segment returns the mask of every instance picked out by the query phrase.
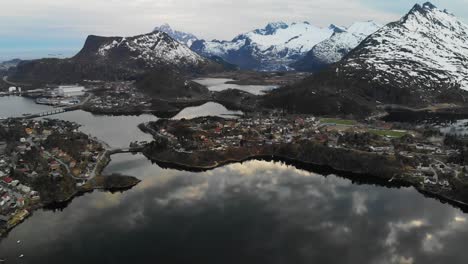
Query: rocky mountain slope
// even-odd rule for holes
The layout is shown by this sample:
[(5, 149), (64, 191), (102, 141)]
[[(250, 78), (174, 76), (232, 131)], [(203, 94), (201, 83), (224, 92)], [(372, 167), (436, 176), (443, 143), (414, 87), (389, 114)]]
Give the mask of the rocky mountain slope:
[(76, 82), (84, 79), (101, 80), (112, 80), (133, 79), (149, 71), (153, 71), (158, 69), (167, 68), (186, 73), (222, 70), (222, 66), (198, 55), (186, 46), (173, 39), (167, 34), (163, 32), (152, 32), (152, 33), (131, 37), (111, 37), (89, 36), (82, 50), (74, 57), (67, 59), (44, 59), (31, 61), (19, 64), (16, 71), (10, 76), (11, 80), (18, 80), (30, 82), (46, 82), (53, 83)]
[(353, 49), (357, 47), (364, 39), (381, 28), (383, 26), (371, 21), (359, 22), (353, 24), (348, 28), (343, 28), (343, 31), (336, 32), (329, 38), (321, 42), (312, 48), (312, 50), (307, 53), (305, 57), (296, 62), (291, 65), (295, 70), (315, 72), (331, 64), (339, 61)]
[(237, 36), (231, 41), (220, 41), (216, 40), (210, 41), (200, 40), (196, 41), (192, 44), (191, 49), (206, 57), (217, 56), (230, 63), (238, 65), (241, 69), (267, 71), (284, 70), (290, 69), (289, 65), (305, 55), (309, 51), (318, 43), (328, 38), (335, 32), (342, 31), (338, 27), (332, 26), (325, 28), (318, 28), (306, 22), (288, 24), (281, 22), (268, 24), (265, 28), (256, 30)]
[(460, 88), (468, 91), (468, 26), (446, 11), (439, 10), (429, 2), (422, 5), (415, 5), (411, 11), (400, 20), (385, 27), (367, 39), (351, 54), (341, 63), (338, 70), (351, 78), (365, 78), (370, 82), (380, 85), (411, 88), (432, 94), (443, 92), (443, 88)]
[(174, 39), (187, 46), (187, 47), (191, 47), (193, 43), (194, 42), (198, 40), (198, 38), (194, 35), (190, 33), (183, 32), (176, 30), (172, 29), (170, 25), (166, 23), (156, 28), (155, 27), (154, 32), (163, 32), (167, 34)]
[(20, 59), (14, 59), (12, 60), (11, 60), (0, 62), (0, 70), (2, 70), (6, 71), (17, 66), (21, 61)]
[(317, 102), (321, 106), (329, 109), (328, 114), (363, 114), (368, 113), (378, 105), (395, 104), (419, 108), (441, 103), (448, 103), (466, 106), (468, 95), (468, 31), (468, 26), (446, 11), (439, 10), (429, 2), (422, 5), (417, 4), (400, 20), (389, 24), (367, 38), (355, 49), (342, 60), (336, 64), (295, 86), (277, 90), (264, 100), (265, 105), (275, 107), (282, 107), (304, 112), (324, 112), (318, 106), (314, 106), (312, 102)]

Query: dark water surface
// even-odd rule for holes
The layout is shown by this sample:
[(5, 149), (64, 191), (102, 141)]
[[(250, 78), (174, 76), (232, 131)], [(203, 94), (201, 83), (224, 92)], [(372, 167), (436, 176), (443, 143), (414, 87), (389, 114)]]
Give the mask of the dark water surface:
[[(0, 258), (6, 259), (10, 263), (266, 263), (466, 263), (465, 242), (468, 238), (468, 216), (459, 210), (436, 200), (424, 197), (412, 188), (391, 189), (379, 186), (354, 184), (351, 180), (331, 175), (323, 176), (277, 162), (251, 161), (240, 164), (233, 164), (207, 172), (197, 173), (163, 169), (149, 161), (142, 155), (121, 154), (112, 157), (113, 161), (106, 169), (106, 173), (119, 173), (138, 177), (143, 181), (133, 189), (123, 193), (95, 192), (76, 198), (63, 210), (40, 210), (11, 232), (7, 238), (0, 242)], [(101, 117), (78, 111), (56, 116), (83, 124), (82, 129), (115, 146), (134, 140), (146, 140), (147, 136), (134, 127), (141, 121), (157, 119), (151, 116), (129, 117)], [(23, 253), (25, 258), (18, 258)]]

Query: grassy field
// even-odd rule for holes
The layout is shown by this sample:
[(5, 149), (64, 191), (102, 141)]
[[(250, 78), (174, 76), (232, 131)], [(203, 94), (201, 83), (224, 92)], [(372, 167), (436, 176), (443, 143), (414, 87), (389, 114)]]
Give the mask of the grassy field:
[(344, 125), (351, 126), (357, 124), (357, 122), (353, 120), (338, 119), (330, 118), (324, 118), (320, 120), (321, 123), (332, 124), (340, 125)]
[(408, 133), (406, 132), (401, 131), (387, 130), (369, 130), (369, 134), (370, 133), (384, 137), (399, 138), (400, 138), (406, 135)]

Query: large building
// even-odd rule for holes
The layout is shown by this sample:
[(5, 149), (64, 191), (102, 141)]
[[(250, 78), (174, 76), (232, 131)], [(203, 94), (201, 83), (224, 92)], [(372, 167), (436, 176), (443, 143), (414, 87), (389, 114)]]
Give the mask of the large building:
[(69, 97), (80, 96), (84, 94), (84, 92), (85, 88), (82, 86), (59, 86), (58, 91), (58, 96), (65, 97)]
[(14, 93), (18, 92), (21, 93), (21, 87), (17, 87), (11, 86), (13, 87), (9, 87), (9, 93)]

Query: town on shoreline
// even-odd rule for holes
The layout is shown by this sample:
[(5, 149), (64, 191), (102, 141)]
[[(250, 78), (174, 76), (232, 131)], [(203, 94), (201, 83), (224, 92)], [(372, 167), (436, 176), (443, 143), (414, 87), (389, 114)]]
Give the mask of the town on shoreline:
[(466, 157), (466, 143), (463, 138), (444, 134), (430, 127), (388, 123), (376, 120), (364, 122), (335, 118), (321, 118), (308, 115), (285, 114), (282, 110), (272, 112), (252, 113), (236, 119), (227, 119), (215, 117), (203, 117), (190, 120), (161, 120), (140, 125), (140, 129), (154, 136), (154, 141), (146, 147), (143, 153), (154, 161), (189, 169), (211, 169), (233, 162), (239, 162), (258, 157), (273, 157), (301, 162), (327, 166), (340, 171), (372, 176), (378, 178), (408, 184), (423, 192), (443, 197), (460, 205), (468, 205), (468, 200), (464, 193), (468, 188), (468, 181)]

